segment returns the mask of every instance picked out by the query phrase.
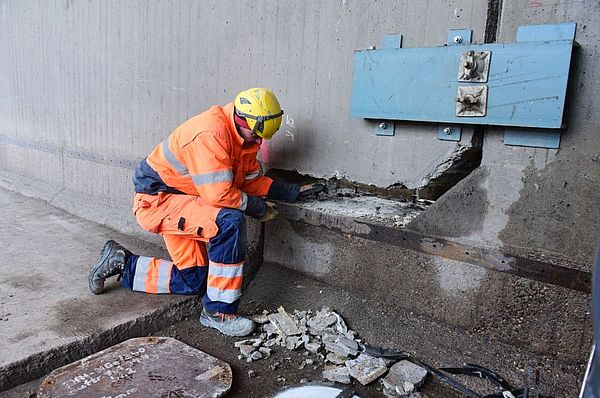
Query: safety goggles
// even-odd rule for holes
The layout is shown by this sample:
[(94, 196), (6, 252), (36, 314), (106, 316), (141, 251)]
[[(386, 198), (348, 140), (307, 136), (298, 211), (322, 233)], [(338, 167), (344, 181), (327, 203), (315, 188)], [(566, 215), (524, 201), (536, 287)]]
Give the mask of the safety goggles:
[(252, 131), (253, 135), (261, 136), (263, 132), (264, 128), (264, 122), (268, 120), (274, 119), (280, 117), (284, 114), (284, 111), (282, 110), (276, 114), (272, 115), (262, 116), (257, 116), (245, 113), (235, 109), (235, 114), (240, 117), (256, 120), (256, 122)]

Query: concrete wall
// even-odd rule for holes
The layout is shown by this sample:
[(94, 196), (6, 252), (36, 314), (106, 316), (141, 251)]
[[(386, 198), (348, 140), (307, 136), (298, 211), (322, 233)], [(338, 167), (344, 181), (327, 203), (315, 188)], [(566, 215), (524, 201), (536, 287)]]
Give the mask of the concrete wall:
[[(128, 232), (140, 231), (129, 213), (132, 168), (152, 147), (188, 117), (215, 103), (227, 103), (239, 89), (254, 85), (270, 86), (278, 93), (286, 111), (285, 125), (270, 145), (272, 166), (320, 176), (336, 176), (381, 187), (397, 183), (413, 187), (461, 145), (469, 145), (473, 133), (467, 130), (460, 144), (437, 141), (433, 125), (399, 123), (395, 137), (378, 137), (373, 134), (374, 123), (349, 117), (349, 108), (353, 50), (378, 44), (383, 33), (403, 33), (405, 47), (443, 45), (449, 28), (472, 28), (475, 42), (482, 42), (488, 21), (488, 2), (476, 0), (382, 1), (133, 1), (0, 1), (0, 150), (0, 183), (40, 196), (74, 213)], [(600, 159), (599, 117), (594, 108), (600, 90), (598, 65), (599, 8), (598, 1), (532, 0), (507, 0), (500, 2), (499, 41), (513, 41), (518, 25), (571, 21), (578, 23), (577, 40), (581, 45), (576, 54), (569, 103), (568, 123), (560, 150), (508, 147), (502, 144), (502, 130), (486, 130), (482, 166), (453, 189), (411, 226), (419, 231), (501, 247), (505, 246), (568, 257), (587, 269), (600, 228), (596, 221), (600, 213)]]
[(524, 252), (538, 252), (559, 256), (579, 263), (583, 269), (591, 270), (591, 262), (596, 243), (600, 237), (600, 139), (600, 115), (597, 111), (597, 99), (600, 95), (600, 77), (598, 41), (600, 37), (600, 3), (594, 0), (573, 2), (565, 1), (531, 1), (505, 0), (502, 5), (498, 41), (513, 42), (519, 25), (543, 23), (577, 22), (576, 41), (581, 45), (575, 52), (567, 106), (568, 128), (563, 132), (561, 145), (559, 150), (513, 147), (503, 145), (503, 130), (488, 128), (484, 138), (482, 163), (479, 169), (452, 189), (425, 214), (413, 223), (412, 227), (424, 232), (474, 241), (497, 247), (510, 246)]
[(448, 28), (473, 27), (475, 40), (483, 41), (487, 5), (477, 0), (389, 1), (140, 1), (26, 0), (0, 2), (0, 108), (0, 166), (7, 182), (17, 175), (38, 180), (32, 189), (45, 184), (46, 198), (60, 207), (129, 232), (137, 229), (129, 214), (131, 168), (182, 121), (216, 103), (227, 103), (240, 89), (255, 85), (271, 86), (278, 94), (286, 112), (285, 124), (270, 146), (272, 167), (292, 169), (318, 176), (336, 176), (382, 187), (396, 183), (415, 185), (460, 145), (469, 145), (471, 132), (467, 130), (462, 144), (437, 141), (434, 126), (404, 124), (398, 127), (396, 137), (375, 137), (374, 124), (349, 117), (353, 51), (379, 44), (383, 33), (403, 33), (405, 47), (443, 45)]

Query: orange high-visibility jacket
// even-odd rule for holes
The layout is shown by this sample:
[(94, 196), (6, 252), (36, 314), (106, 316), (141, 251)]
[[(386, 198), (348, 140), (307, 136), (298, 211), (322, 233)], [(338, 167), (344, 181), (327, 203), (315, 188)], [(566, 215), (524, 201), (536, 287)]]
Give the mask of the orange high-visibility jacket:
[(262, 168), (256, 157), (260, 145), (254, 144), (243, 148), (243, 138), (237, 133), (233, 118), (233, 102), (223, 107), (215, 106), (183, 123), (172, 132), (168, 138), (156, 146), (146, 160), (149, 166), (156, 172), (167, 186), (189, 195), (200, 196), (207, 205), (245, 210), (248, 200), (247, 195), (266, 197), (273, 179), (262, 175)]

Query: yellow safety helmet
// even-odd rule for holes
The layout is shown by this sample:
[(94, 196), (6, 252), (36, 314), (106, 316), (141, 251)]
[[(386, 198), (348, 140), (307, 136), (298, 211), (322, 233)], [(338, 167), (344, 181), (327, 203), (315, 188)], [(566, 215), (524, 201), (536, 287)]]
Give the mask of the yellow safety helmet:
[(264, 88), (250, 88), (239, 93), (236, 98), (234, 103), (236, 115), (245, 119), (253, 133), (264, 139), (270, 140), (277, 131), (281, 125), (283, 112), (275, 95), (271, 90)]

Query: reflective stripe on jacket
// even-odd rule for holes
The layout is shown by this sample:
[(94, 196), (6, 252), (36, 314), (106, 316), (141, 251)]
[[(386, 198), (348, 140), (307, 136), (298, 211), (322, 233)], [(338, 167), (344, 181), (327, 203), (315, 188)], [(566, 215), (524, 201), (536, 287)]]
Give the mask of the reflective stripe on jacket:
[[(175, 129), (167, 139), (157, 145), (145, 161), (151, 170), (144, 171), (143, 160), (138, 168), (134, 177), (136, 192), (154, 194), (158, 191), (179, 192), (186, 194), (200, 196), (208, 205), (245, 210), (247, 202), (247, 194), (257, 196), (265, 197), (273, 180), (262, 175), (261, 166), (256, 157), (260, 145), (254, 144), (243, 148), (243, 138), (237, 133), (233, 120), (233, 103), (223, 106), (213, 106), (207, 111), (188, 120)], [(156, 176), (151, 176), (153, 170), (160, 180), (156, 182)]]

